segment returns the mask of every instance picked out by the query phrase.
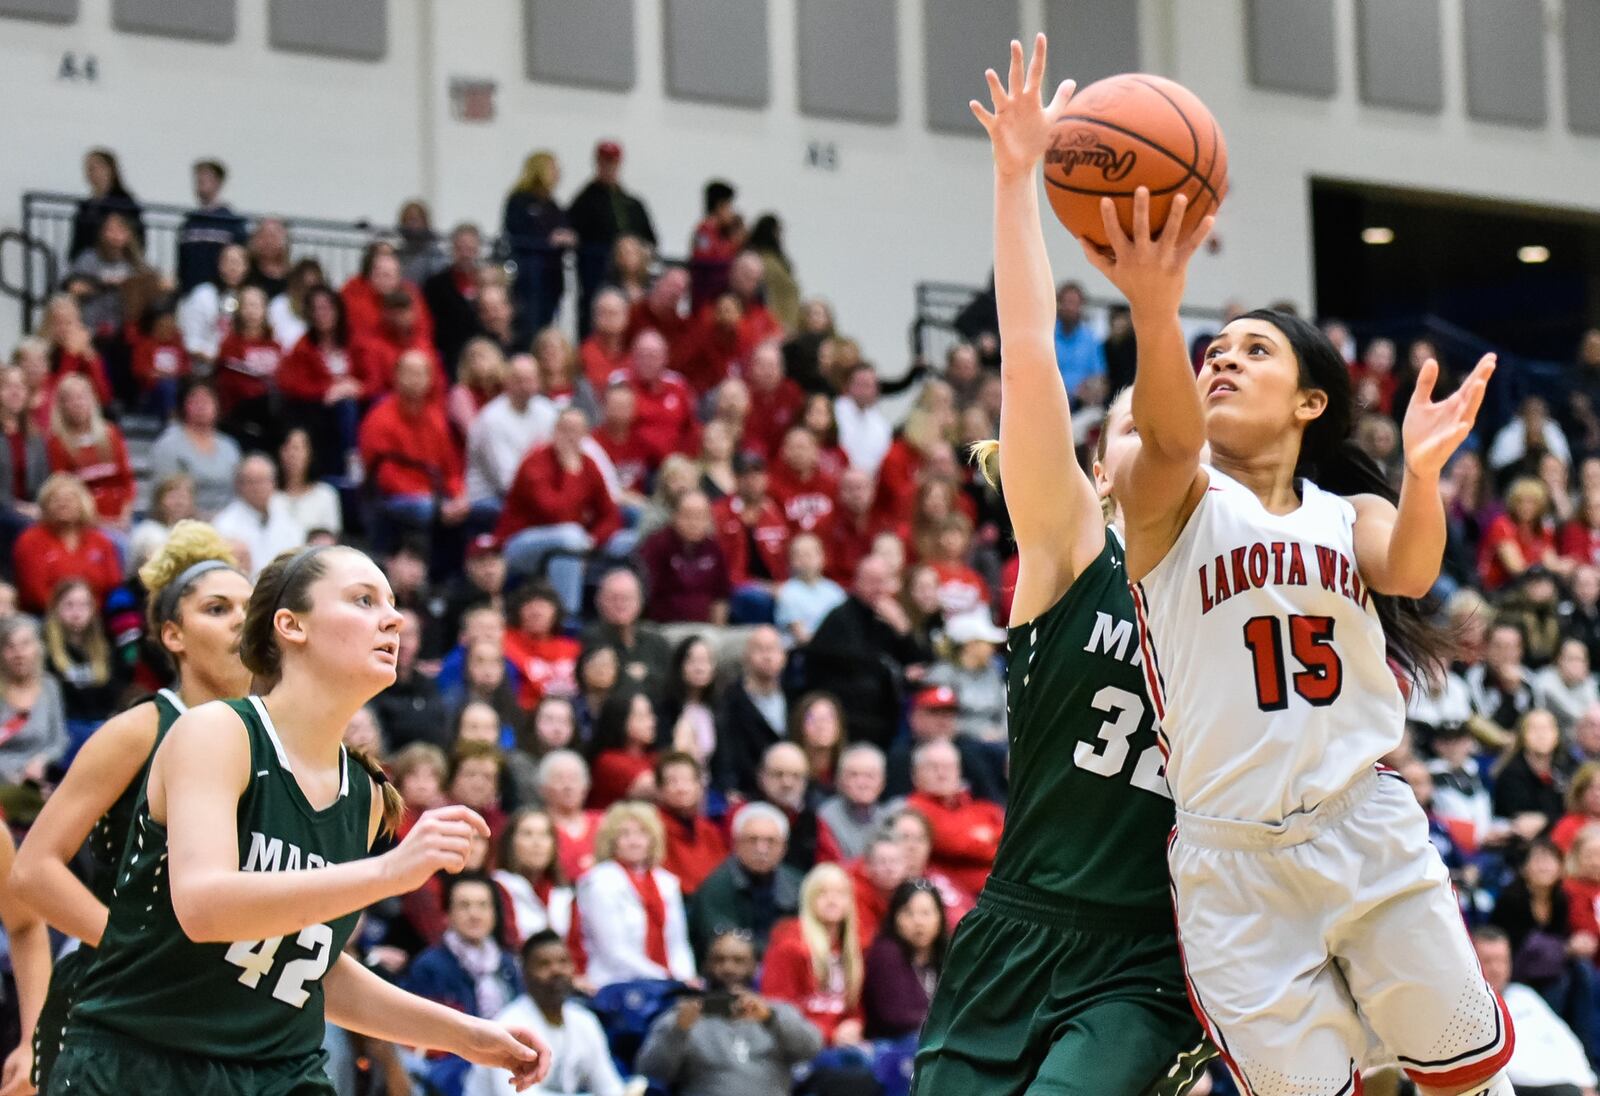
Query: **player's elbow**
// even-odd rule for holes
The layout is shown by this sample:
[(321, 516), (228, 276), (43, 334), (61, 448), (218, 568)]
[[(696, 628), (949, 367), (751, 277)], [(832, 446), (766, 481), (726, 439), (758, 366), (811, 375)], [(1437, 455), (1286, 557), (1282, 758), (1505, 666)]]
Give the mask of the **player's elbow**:
[(194, 943), (214, 943), (231, 942), (237, 936), (228, 934), (225, 927), (226, 918), (220, 916), (215, 902), (207, 900), (203, 892), (204, 888), (195, 884), (182, 885), (174, 875), (171, 885), (171, 902), (175, 918), (184, 934)]

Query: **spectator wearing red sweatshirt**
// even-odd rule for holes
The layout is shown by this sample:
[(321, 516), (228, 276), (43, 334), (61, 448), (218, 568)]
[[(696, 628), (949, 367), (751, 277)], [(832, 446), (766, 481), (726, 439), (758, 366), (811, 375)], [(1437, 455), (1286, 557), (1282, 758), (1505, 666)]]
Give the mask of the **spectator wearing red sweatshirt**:
[(411, 349), (402, 354), (395, 370), (395, 392), (376, 403), (360, 426), (359, 445), (367, 479), (375, 485), (379, 499), (375, 539), (385, 545), (394, 543), (401, 528), (430, 532), (435, 515), (447, 526), (458, 526), (469, 517), (470, 505), (465, 489), (461, 456), (435, 395), (434, 361), (431, 348)]
[(741, 306), (740, 339), (751, 347), (770, 340), (782, 341), (786, 336), (785, 328), (766, 306), (764, 297), (765, 267), (760, 255), (754, 251), (743, 251), (734, 259), (729, 271), (728, 291), (735, 295)]
[(55, 473), (47, 478), (38, 493), (41, 519), (18, 536), (12, 550), (19, 609), (43, 616), (55, 587), (67, 579), (81, 579), (89, 584), (99, 602), (122, 581), (122, 567), (115, 543), (97, 528), (97, 515), (92, 497), (81, 481), (69, 473)]
[(871, 477), (859, 469), (846, 469), (839, 479), (837, 505), (818, 530), (823, 543), (826, 562), (825, 576), (842, 585), (853, 584), (858, 565), (870, 552), (878, 533), (893, 528), (876, 517), (873, 508), (875, 485)]
[(860, 1044), (863, 1030), (861, 1003), (864, 963), (852, 883), (845, 870), (835, 863), (822, 863), (809, 870), (802, 885), (799, 917), (775, 924), (765, 956), (760, 987), (764, 995), (793, 1004), (821, 1033), (829, 1046)]
[(1003, 824), (1003, 810), (995, 803), (977, 799), (963, 786), (960, 755), (954, 743), (945, 738), (924, 742), (914, 750), (912, 769), (913, 793), (906, 798), (906, 805), (923, 813), (931, 825), (933, 836), (930, 866), (945, 873), (957, 885), (970, 894), (979, 893), (988, 877), (998, 846)]
[(590, 333), (580, 344), (578, 356), (585, 376), (596, 393), (604, 391), (612, 375), (627, 368), (630, 360), (628, 334), (629, 306), (626, 296), (613, 286), (596, 293), (591, 309), (592, 317)]
[(819, 468), (819, 446), (814, 435), (802, 427), (793, 427), (785, 435), (777, 462), (770, 473), (770, 489), (794, 531), (814, 531), (829, 519), (835, 508), (838, 491), (838, 483)]
[(381, 322), (384, 298), (391, 292), (400, 291), (407, 293), (413, 300), (416, 311), (416, 329), (424, 340), (431, 343), (433, 336), (433, 323), (418, 288), (403, 280), (401, 264), (391, 243), (380, 241), (369, 245), (364, 253), (360, 273), (345, 283), (340, 295), (344, 303), (350, 337), (354, 340), (377, 331)]
[(783, 510), (769, 494), (769, 478), (765, 460), (755, 453), (742, 453), (735, 456), (736, 492), (713, 504), (713, 518), (734, 590), (729, 616), (733, 623), (771, 623), (776, 585), (787, 579), (787, 547), (791, 531)]
[(430, 335), (423, 332), (418, 323), (418, 306), (410, 294), (397, 290), (385, 295), (382, 301), (381, 321), (375, 330), (352, 338), (350, 353), (353, 373), (362, 382), (364, 398), (377, 399), (393, 390), (395, 370), (401, 355), (420, 350), (430, 362), (434, 375), (432, 398), (443, 403), (449, 380), (440, 364)]
[(347, 326), (341, 296), (325, 286), (315, 286), (307, 291), (305, 308), (309, 329), (280, 365), (276, 381), (285, 400), (286, 425), (303, 427), (312, 435), (313, 451), (321, 460), (317, 475), (343, 474), (347, 470), (348, 458), (357, 445), (358, 402), (364, 388), (352, 367)]
[(53, 405), (47, 452), (52, 472), (71, 472), (88, 488), (102, 522), (121, 529), (130, 528), (136, 488), (125, 442), (119, 428), (105, 421), (90, 382), (80, 375), (69, 375), (60, 379)]
[(745, 424), (742, 448), (758, 452), (773, 461), (786, 433), (800, 422), (806, 396), (800, 387), (785, 375), (781, 347), (776, 343), (768, 342), (760, 345), (752, 352), (747, 379), (750, 405)]
[(694, 394), (682, 377), (668, 368), (668, 350), (664, 339), (655, 332), (647, 331), (640, 334), (633, 343), (630, 369), (614, 375), (612, 380), (625, 379), (635, 392), (637, 430), (645, 442), (662, 458), (671, 453), (693, 454), (698, 451), (699, 443)]
[(748, 230), (734, 205), (736, 190), (731, 184), (715, 178), (707, 183), (704, 190), (704, 217), (692, 233), (690, 264), (692, 307), (697, 311), (727, 288), (731, 264), (748, 239)]
[(695, 489), (678, 498), (670, 524), (645, 539), (640, 550), (649, 596), (645, 615), (656, 622), (700, 622), (724, 625), (728, 622), (728, 601), (732, 592), (727, 565), (714, 530), (710, 504), (703, 493)]
[(222, 341), (215, 360), (216, 378), (215, 385), (226, 430), (246, 448), (263, 448), (277, 431), (271, 398), (277, 384), (277, 373), (284, 355), (268, 324), (268, 302), (265, 292), (257, 286), (246, 286), (240, 293), (232, 330)]
[(167, 300), (152, 306), (141, 319), (133, 343), (131, 366), (133, 375), (145, 397), (147, 407), (164, 419), (169, 418), (177, 407), (179, 386), (190, 372), (191, 364), (177, 317), (176, 306)]
[(677, 360), (680, 346), (689, 335), (694, 324), (693, 318), (687, 314), (688, 274), (682, 267), (671, 267), (662, 272), (645, 296), (632, 305), (625, 337), (629, 344), (643, 330), (653, 330), (662, 335), (669, 345), (673, 360)]
[(729, 855), (729, 845), (723, 830), (704, 814), (705, 787), (703, 766), (691, 753), (674, 750), (659, 757), (655, 766), (657, 805), (666, 837), (666, 853), (662, 865), (679, 878), (685, 896), (692, 895)]
[(646, 496), (650, 480), (661, 460), (661, 455), (652, 449), (641, 434), (636, 414), (637, 399), (631, 385), (620, 379), (608, 385), (603, 394), (600, 423), (591, 436), (609, 458), (616, 473), (618, 485), (626, 495)]
[(742, 325), (743, 309), (738, 297), (731, 292), (724, 292), (698, 314), (688, 334), (677, 345), (672, 359), (675, 367), (698, 395), (703, 396), (727, 378), (743, 373), (756, 343), (746, 338)]
[(924, 465), (935, 448), (945, 443), (935, 417), (915, 410), (908, 418), (900, 436), (892, 442), (877, 471), (878, 487), (873, 509), (880, 519), (901, 524), (909, 522), (914, 508), (919, 476)]
[(576, 639), (559, 634), (562, 609), (560, 598), (548, 584), (535, 582), (520, 587), (510, 594), (506, 606), (506, 629), (503, 641), (504, 657), (514, 665), (523, 682), (517, 704), (527, 711), (533, 711), (545, 695), (571, 697), (577, 693), (576, 664), (582, 648)]
[(622, 517), (597, 463), (583, 451), (589, 426), (583, 412), (570, 407), (558, 416), (551, 444), (531, 450), (518, 469), (503, 506), (496, 533), (504, 544), (508, 571), (515, 576), (534, 576), (545, 570), (568, 615), (575, 615), (581, 607), (584, 562), (582, 556), (598, 548), (613, 556), (626, 555), (636, 539), (622, 527)]

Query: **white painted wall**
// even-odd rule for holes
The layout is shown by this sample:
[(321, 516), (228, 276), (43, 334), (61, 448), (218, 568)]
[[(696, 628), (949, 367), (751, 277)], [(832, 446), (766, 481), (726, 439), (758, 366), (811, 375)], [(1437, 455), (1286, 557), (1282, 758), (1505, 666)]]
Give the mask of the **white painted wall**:
[[(803, 287), (834, 300), (843, 324), (891, 377), (904, 368), (915, 281), (982, 281), (990, 248), (988, 151), (974, 122), (974, 139), (928, 133), (922, 123), (921, 4), (901, 0), (901, 123), (890, 128), (804, 118), (796, 110), (793, 0), (769, 0), (772, 103), (760, 112), (678, 102), (663, 97), (659, 2), (637, 0), (638, 84), (626, 95), (533, 84), (522, 77), (521, 5), (511, 0), (401, 0), (390, 4), (389, 58), (374, 65), (277, 53), (266, 48), (265, 4), (242, 0), (237, 41), (221, 47), (113, 33), (108, 0), (82, 0), (79, 21), (69, 28), (0, 19), (0, 101), (10, 105), (0, 126), (0, 226), (14, 225), (25, 188), (78, 190), (82, 149), (101, 142), (119, 150), (131, 188), (148, 201), (185, 199), (188, 163), (201, 154), (221, 156), (234, 169), (229, 194), (236, 208), (387, 221), (406, 197), (430, 199), (440, 225), (467, 217), (491, 224), (526, 152), (551, 147), (565, 165), (564, 197), (583, 184), (595, 138), (612, 135), (626, 145), (625, 182), (648, 199), (666, 250), (681, 253), (698, 214), (700, 186), (712, 174), (735, 180), (746, 212), (780, 211)], [(1307, 100), (1248, 87), (1242, 0), (1143, 0), (1145, 65), (1187, 83), (1214, 109), (1229, 138), (1233, 188), (1221, 221), (1222, 253), (1196, 259), (1190, 296), (1198, 304), (1311, 298), (1308, 179), (1324, 175), (1571, 206), (1599, 207), (1600, 140), (1565, 134), (1556, 31), (1549, 32), (1551, 125), (1539, 133), (1482, 124), (1464, 118), (1458, 0), (1444, 0), (1446, 107), (1435, 119), (1364, 107), (1357, 101), (1353, 0), (1338, 0), (1341, 89), (1332, 101)], [(499, 83), (498, 118), (485, 126), (451, 119), (447, 88), (452, 77), (487, 77)], [(1078, 276), (1102, 292), (1071, 239), (1051, 233), (1058, 277)], [(93, 84), (58, 81), (57, 66), (67, 50), (97, 56), (101, 78)], [(806, 168), (803, 154), (810, 141), (831, 142), (839, 151), (837, 172)], [(0, 301), (0, 348), (16, 336), (16, 310)], [(1022, 0), (1024, 26), (1039, 27), (1039, 0)]]

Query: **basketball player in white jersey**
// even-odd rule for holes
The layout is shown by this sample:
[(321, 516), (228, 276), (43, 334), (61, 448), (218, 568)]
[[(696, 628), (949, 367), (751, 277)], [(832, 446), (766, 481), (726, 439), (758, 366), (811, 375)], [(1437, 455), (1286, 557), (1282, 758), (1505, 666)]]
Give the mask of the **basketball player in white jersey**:
[(1446, 536), (1439, 472), (1472, 428), (1494, 361), (1486, 357), (1454, 395), (1435, 402), (1436, 363), (1423, 368), (1403, 424), (1405, 476), (1398, 498), (1350, 437), (1354, 403), (1346, 364), (1318, 329), (1294, 316), (1262, 310), (1235, 319), (1209, 344), (1197, 379), (1177, 317), (1194, 236), (1180, 242), (1181, 198), (1159, 237), (1151, 239), (1148, 194), (1140, 190), (1131, 240), (1119, 226), (1110, 200), (1102, 204), (1111, 251), (1085, 254), (1129, 299), (1139, 347), (1132, 415), (1142, 443), (1116, 490), (1127, 519), (1127, 566), (1143, 628), (1145, 678), (1169, 751), (1166, 773), (1178, 812), (1169, 857), (1180, 936), (1194, 1004), (1247, 1095), (1339, 1096), (1358, 1093), (1373, 1033), (1427, 1096), (1512, 1093), (1503, 1071), (1514, 1043), (1509, 1014), (1484, 980), (1420, 808), (1403, 780), (1375, 765), (1401, 742), (1404, 702), (1391, 661), (1413, 676), (1448, 650), (1415, 606), (1438, 576)]

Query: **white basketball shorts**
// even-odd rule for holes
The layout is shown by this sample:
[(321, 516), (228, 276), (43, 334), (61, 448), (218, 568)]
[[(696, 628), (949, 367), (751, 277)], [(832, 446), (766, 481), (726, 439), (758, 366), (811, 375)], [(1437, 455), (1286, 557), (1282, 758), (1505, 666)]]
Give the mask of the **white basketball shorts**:
[(1366, 775), (1315, 809), (1275, 825), (1192, 816), (1181, 811), (1168, 849), (1178, 927), (1193, 1005), (1247, 1096), (1342, 1096), (1358, 1092), (1362, 1066), (1397, 1060), (1415, 1082), (1432, 1087), (1464, 1086), (1493, 1077), (1510, 1060), (1514, 1036), (1506, 1007), (1485, 981), (1453, 895), (1447, 871), (1429, 840), (1426, 818), (1403, 778), (1385, 770)]

